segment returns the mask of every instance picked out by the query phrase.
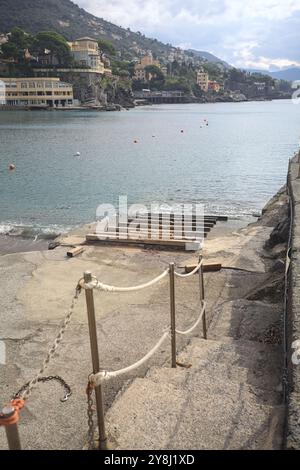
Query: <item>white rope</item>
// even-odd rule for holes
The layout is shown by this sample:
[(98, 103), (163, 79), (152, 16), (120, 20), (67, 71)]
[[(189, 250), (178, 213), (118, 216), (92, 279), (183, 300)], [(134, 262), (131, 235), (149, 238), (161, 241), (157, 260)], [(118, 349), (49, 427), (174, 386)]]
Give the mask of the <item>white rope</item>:
[(175, 275), (180, 278), (187, 278), (192, 276), (197, 273), (203, 264), (203, 260), (201, 260), (197, 266), (196, 266), (194, 270), (187, 274), (181, 274), (177, 272), (175, 272)]
[(91, 384), (95, 387), (99, 386), (102, 381), (111, 379), (135, 370), (146, 362), (153, 356), (163, 343), (170, 334), (167, 330), (162, 336), (155, 346), (141, 359), (137, 362), (123, 369), (116, 371), (109, 372), (105, 370), (95, 374), (92, 374), (89, 378)]
[(183, 332), (183, 331), (176, 330), (176, 333), (182, 335), (187, 335), (189, 334), (197, 327), (201, 320), (205, 312), (206, 306), (206, 302), (203, 302), (203, 306), (200, 314), (199, 317), (194, 325), (189, 329)]
[(85, 284), (85, 287), (88, 288), (92, 289), (94, 288), (102, 290), (108, 292), (127, 292), (138, 291), (144, 289), (145, 289), (154, 285), (160, 281), (165, 277), (167, 276), (169, 272), (169, 268), (166, 270), (156, 278), (146, 283), (137, 286), (129, 287), (119, 287), (111, 285), (108, 285), (101, 282), (95, 278), (91, 283)]

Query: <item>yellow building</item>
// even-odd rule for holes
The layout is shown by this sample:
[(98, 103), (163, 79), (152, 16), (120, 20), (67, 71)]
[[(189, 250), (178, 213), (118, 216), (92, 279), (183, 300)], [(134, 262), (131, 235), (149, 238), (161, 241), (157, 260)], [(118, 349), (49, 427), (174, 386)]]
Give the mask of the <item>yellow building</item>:
[(152, 54), (153, 53), (149, 53), (143, 57), (140, 61), (140, 65), (144, 67), (144, 68), (150, 65), (154, 65), (160, 68), (160, 62), (158, 60), (154, 60)]
[(104, 64), (101, 59), (101, 52), (97, 40), (87, 37), (83, 37), (85, 38), (80, 38), (73, 42), (68, 43), (70, 47), (73, 57), (75, 61), (79, 67), (87, 67), (93, 71), (103, 74), (105, 69)]
[(36, 106), (63, 107), (73, 105), (73, 86), (67, 83), (61, 82), (59, 78), (0, 78), (0, 82), (2, 86), (2, 95), (4, 94), (4, 103), (2, 98), (2, 104), (5, 104), (9, 106)]
[(149, 53), (148, 54), (141, 58), (139, 62), (135, 66), (134, 80), (138, 80), (145, 81), (146, 79), (146, 75), (145, 68), (152, 65), (156, 66), (160, 68), (161, 68), (161, 64), (158, 60), (154, 60), (152, 55), (153, 54)]
[(200, 87), (202, 91), (206, 92), (208, 91), (209, 83), (209, 74), (202, 70), (197, 72), (197, 83), (199, 87)]

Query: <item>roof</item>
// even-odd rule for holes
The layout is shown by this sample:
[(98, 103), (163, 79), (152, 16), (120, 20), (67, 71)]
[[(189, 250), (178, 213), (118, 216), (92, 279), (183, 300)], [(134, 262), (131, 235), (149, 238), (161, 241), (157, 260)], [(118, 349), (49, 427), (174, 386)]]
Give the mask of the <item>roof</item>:
[(90, 41), (98, 43), (98, 41), (96, 39), (88, 37), (81, 37), (83, 38), (76, 39), (75, 42), (84, 41)]

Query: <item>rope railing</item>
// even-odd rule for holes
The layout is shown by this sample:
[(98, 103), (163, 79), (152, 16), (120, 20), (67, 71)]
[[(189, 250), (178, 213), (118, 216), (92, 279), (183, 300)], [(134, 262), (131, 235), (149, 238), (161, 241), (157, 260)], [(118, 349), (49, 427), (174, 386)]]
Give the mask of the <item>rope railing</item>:
[(133, 371), (141, 366), (147, 362), (158, 350), (164, 342), (170, 335), (170, 331), (168, 329), (161, 337), (154, 347), (141, 359), (132, 365), (122, 369), (115, 371), (109, 371), (103, 370), (96, 374), (91, 374), (89, 377), (90, 383), (95, 387), (99, 386), (102, 381), (106, 381), (115, 378)]
[(199, 325), (200, 321), (202, 320), (206, 310), (206, 302), (203, 301), (203, 306), (199, 316), (197, 320), (192, 327), (185, 331), (181, 331), (176, 329), (176, 333), (184, 336), (189, 334), (193, 332), (195, 328)]
[(203, 261), (202, 258), (198, 265), (194, 268), (194, 270), (189, 273), (185, 274), (179, 273), (175, 271), (175, 276), (179, 277), (180, 278), (188, 278), (196, 274), (203, 265)]
[[(97, 410), (99, 435), (99, 449), (105, 449), (107, 439), (105, 429), (103, 405), (103, 395), (102, 386), (105, 381), (130, 373), (143, 365), (156, 353), (167, 338), (171, 337), (171, 358), (172, 368), (176, 368), (177, 364), (176, 359), (177, 354), (176, 347), (176, 334), (184, 336), (193, 332), (202, 320), (203, 330), (203, 337), (207, 340), (206, 315), (206, 303), (204, 299), (203, 261), (201, 256), (198, 264), (190, 273), (184, 274), (176, 272), (174, 263), (170, 263), (169, 268), (150, 281), (139, 285), (128, 287), (123, 287), (106, 284), (90, 274), (86, 272), (84, 278), (80, 282), (80, 286), (86, 290), (88, 315), (89, 319), (93, 366), (93, 372), (89, 377), (88, 388), (88, 400), (89, 406), (88, 410), (89, 422), (89, 445), (92, 449), (94, 445), (93, 434), (94, 427), (92, 417), (92, 403), (91, 396), (92, 390), (95, 390)], [(99, 362), (97, 341), (95, 332), (91, 331), (91, 323), (92, 329), (96, 330), (95, 314), (94, 309), (93, 290), (96, 289), (106, 292), (120, 292), (118, 293), (132, 292), (148, 288), (155, 285), (165, 278), (169, 274), (170, 283), (170, 310), (171, 318), (170, 329), (164, 332), (160, 339), (152, 349), (139, 360), (131, 365), (116, 371), (101, 370)], [(199, 283), (201, 311), (195, 323), (188, 330), (184, 331), (176, 329), (175, 282), (175, 277), (182, 278), (188, 278), (198, 273), (199, 275)]]
[(169, 267), (161, 274), (152, 280), (146, 283), (140, 285), (128, 287), (121, 287), (110, 285), (105, 284), (101, 282), (95, 277), (91, 278), (94, 279), (89, 283), (85, 284), (83, 279), (81, 280), (81, 284), (83, 288), (88, 289), (98, 289), (107, 292), (132, 292), (142, 290), (155, 285), (167, 276), (169, 272)]
[[(87, 389), (89, 428), (89, 448), (93, 448), (94, 437), (93, 410), (92, 391), (95, 391), (99, 436), (99, 449), (107, 449), (107, 439), (105, 429), (102, 384), (103, 382), (131, 372), (145, 364), (159, 349), (169, 336), (171, 340), (171, 348), (172, 368), (176, 368), (177, 364), (176, 359), (176, 335), (187, 335), (193, 332), (202, 320), (203, 326), (203, 337), (207, 340), (206, 321), (206, 303), (204, 299), (203, 264), (202, 258), (197, 265), (189, 274), (183, 274), (176, 272), (174, 263), (170, 263), (169, 267), (152, 280), (139, 285), (127, 287), (114, 286), (101, 282), (89, 272), (85, 273), (83, 278), (78, 282), (71, 306), (65, 318), (61, 328), (50, 349), (39, 371), (33, 379), (22, 387), (8, 406), (0, 414), (0, 426), (5, 425), (9, 449), (21, 449), (17, 424), (19, 420), (19, 411), (23, 408), (33, 389), (39, 382), (48, 380), (41, 377), (55, 353), (71, 320), (77, 299), (81, 289), (85, 290), (91, 350), (93, 368), (93, 372), (89, 377)], [(95, 288), (104, 292), (117, 292), (122, 293), (139, 291), (154, 286), (164, 279), (169, 274), (170, 286), (170, 312), (171, 316), (170, 327), (165, 331), (152, 349), (139, 360), (131, 365), (116, 371), (101, 370), (100, 366), (96, 322), (93, 292)], [(185, 331), (176, 329), (175, 293), (175, 277), (182, 278), (188, 278), (199, 273), (199, 281), (201, 310), (198, 318), (192, 327)]]

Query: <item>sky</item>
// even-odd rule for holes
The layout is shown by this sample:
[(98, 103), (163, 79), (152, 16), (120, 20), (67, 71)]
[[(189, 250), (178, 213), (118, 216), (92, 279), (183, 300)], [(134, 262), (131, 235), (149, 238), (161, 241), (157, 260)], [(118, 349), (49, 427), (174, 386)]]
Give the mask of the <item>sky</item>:
[(276, 70), (293, 66), (300, 66), (300, 0), (123, 0), (72, 0), (94, 15), (135, 31), (140, 31), (146, 35), (185, 49), (189, 48), (210, 52), (237, 67)]

